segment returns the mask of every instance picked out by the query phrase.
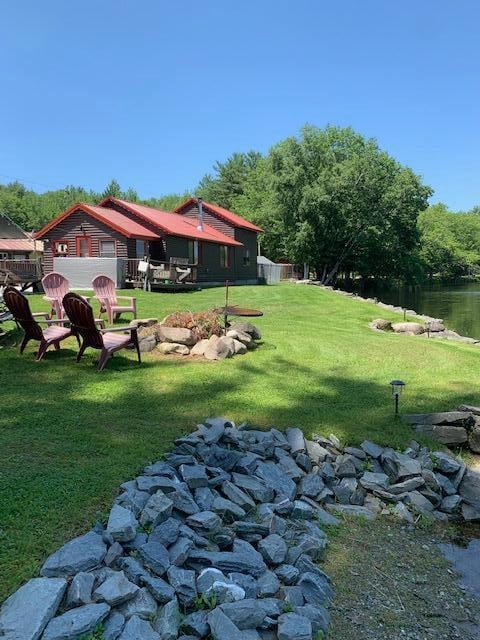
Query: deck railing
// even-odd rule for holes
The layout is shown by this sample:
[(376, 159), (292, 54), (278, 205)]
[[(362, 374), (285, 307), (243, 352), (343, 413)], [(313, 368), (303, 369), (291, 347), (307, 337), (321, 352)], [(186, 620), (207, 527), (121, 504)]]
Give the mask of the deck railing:
[(39, 281), (42, 277), (42, 264), (40, 260), (14, 260), (8, 259), (6, 260), (0, 260), (0, 279), (6, 280), (1, 284), (16, 284)]
[[(174, 283), (179, 282), (196, 282), (197, 278), (197, 264), (188, 264), (188, 260), (171, 258), (169, 261), (149, 261), (149, 272), (148, 276), (150, 281), (154, 282), (167, 281)], [(139, 272), (139, 268), (140, 259), (125, 259), (125, 281), (131, 283), (139, 283), (143, 281), (146, 274)], [(190, 273), (181, 278), (182, 274), (181, 270), (190, 269)], [(177, 266), (180, 271), (177, 271)]]

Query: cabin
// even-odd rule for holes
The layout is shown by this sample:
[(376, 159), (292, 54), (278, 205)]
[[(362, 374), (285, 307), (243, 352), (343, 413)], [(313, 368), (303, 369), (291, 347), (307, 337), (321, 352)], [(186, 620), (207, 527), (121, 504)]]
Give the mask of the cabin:
[(22, 229), (4, 213), (0, 213), (0, 287), (7, 284), (18, 285), (25, 289), (31, 286), (35, 289), (42, 276), (41, 256), (43, 249), (43, 243), (35, 239), (33, 235)]
[(108, 196), (97, 205), (82, 203), (75, 204), (55, 218), (36, 234), (36, 238), (44, 242), (44, 272), (58, 271), (70, 280), (72, 288), (89, 288), (92, 278), (101, 273), (111, 276), (119, 287), (140, 284), (147, 276), (149, 287), (163, 289), (224, 284), (226, 280), (240, 284), (257, 284), (257, 237), (261, 228), (230, 211), (198, 199), (190, 198), (173, 212), (166, 211)]

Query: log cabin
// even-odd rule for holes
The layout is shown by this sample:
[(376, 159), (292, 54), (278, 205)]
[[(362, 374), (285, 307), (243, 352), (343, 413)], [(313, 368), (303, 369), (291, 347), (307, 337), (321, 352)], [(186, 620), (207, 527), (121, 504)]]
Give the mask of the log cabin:
[(139, 282), (139, 265), (148, 261), (151, 287), (161, 289), (224, 284), (226, 280), (239, 284), (257, 284), (257, 236), (263, 229), (232, 212), (198, 198), (191, 198), (170, 212), (108, 196), (97, 205), (77, 203), (56, 217), (36, 234), (37, 239), (44, 241), (44, 273), (56, 271), (69, 278), (72, 288), (88, 288), (92, 279), (100, 273), (108, 274), (120, 287)]

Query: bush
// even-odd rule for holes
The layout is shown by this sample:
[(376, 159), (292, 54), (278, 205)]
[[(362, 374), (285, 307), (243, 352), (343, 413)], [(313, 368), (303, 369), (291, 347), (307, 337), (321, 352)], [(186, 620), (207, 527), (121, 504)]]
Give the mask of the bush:
[(222, 329), (217, 315), (210, 311), (203, 312), (179, 312), (171, 314), (165, 318), (162, 324), (167, 327), (184, 328), (192, 330), (197, 340), (208, 339), (213, 335), (222, 336)]

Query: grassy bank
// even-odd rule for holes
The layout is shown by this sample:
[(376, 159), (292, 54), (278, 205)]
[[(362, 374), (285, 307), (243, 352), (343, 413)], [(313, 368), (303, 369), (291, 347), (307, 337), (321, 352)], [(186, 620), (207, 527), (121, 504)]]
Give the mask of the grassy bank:
[[(262, 309), (266, 315), (257, 321), (264, 334), (264, 343), (257, 351), (225, 361), (211, 363), (168, 357), (146, 356), (140, 368), (130, 354), (117, 354), (101, 375), (96, 373), (93, 363), (98, 354), (91, 351), (78, 366), (73, 361), (76, 350), (74, 340), (59, 352), (49, 352), (42, 363), (33, 362), (33, 344), (21, 358), (13, 345), (0, 350), (0, 480), (2, 495), (0, 502), (0, 600), (23, 580), (34, 574), (43, 558), (72, 535), (85, 530), (95, 518), (103, 517), (119, 483), (170, 447), (172, 439), (208, 415), (222, 415), (261, 426), (301, 426), (307, 435), (313, 432), (336, 433), (344, 442), (357, 443), (368, 437), (385, 444), (402, 445), (412, 437), (408, 428), (393, 418), (388, 383), (394, 377), (408, 382), (401, 406), (406, 412), (448, 409), (462, 402), (479, 403), (480, 348), (465, 345), (372, 332), (366, 324), (375, 317), (396, 318), (394, 314), (319, 288), (296, 285), (232, 288), (231, 302)], [(222, 303), (223, 290), (215, 289), (186, 294), (151, 294), (136, 292), (141, 317), (161, 317), (177, 309), (202, 310)], [(35, 311), (48, 309), (41, 296), (30, 297)]]

